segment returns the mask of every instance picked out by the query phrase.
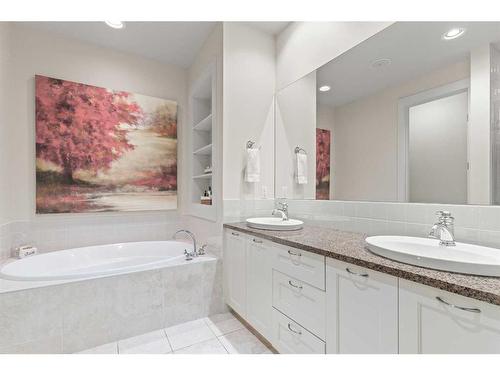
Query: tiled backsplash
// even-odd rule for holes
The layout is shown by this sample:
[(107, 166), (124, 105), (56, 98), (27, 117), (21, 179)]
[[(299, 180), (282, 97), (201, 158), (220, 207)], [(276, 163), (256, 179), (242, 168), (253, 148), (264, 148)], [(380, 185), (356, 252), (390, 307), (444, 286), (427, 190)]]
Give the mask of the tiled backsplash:
[(457, 240), (472, 243), (476, 243), (500, 248), (500, 207), (490, 206), (426, 204), (366, 202), (330, 201), (299, 200), (289, 200), (289, 211), (291, 216), (318, 221), (326, 221), (334, 227), (341, 230), (361, 232), (373, 235), (382, 235), (386, 234), (395, 235), (427, 236), (433, 223), (436, 222), (436, 210), (449, 210), (455, 218), (455, 232)]
[[(398, 235), (427, 236), (432, 225), (436, 220), (436, 210), (449, 210), (455, 218), (455, 232), (457, 240), (500, 248), (500, 207), (490, 206), (401, 203), (395, 203), (344, 201), (292, 200), (288, 200), (290, 216), (317, 222), (318, 224), (331, 226), (340, 230), (352, 231), (375, 235)], [(274, 200), (224, 200), (224, 222), (238, 221), (251, 216), (269, 216), (274, 206)]]

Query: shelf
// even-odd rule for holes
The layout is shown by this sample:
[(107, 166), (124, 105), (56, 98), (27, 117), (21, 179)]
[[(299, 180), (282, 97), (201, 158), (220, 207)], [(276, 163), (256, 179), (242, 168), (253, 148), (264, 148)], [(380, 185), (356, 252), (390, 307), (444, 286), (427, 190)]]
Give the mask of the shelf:
[(208, 179), (212, 177), (212, 173), (205, 173), (207, 174), (198, 175), (191, 177), (194, 179)]
[(200, 121), (195, 125), (194, 125), (193, 129), (199, 131), (210, 131), (212, 128), (212, 114), (209, 114), (209, 115)]
[(212, 151), (212, 144), (208, 144), (208, 145), (202, 147), (198, 149), (193, 152), (194, 155), (211, 155)]

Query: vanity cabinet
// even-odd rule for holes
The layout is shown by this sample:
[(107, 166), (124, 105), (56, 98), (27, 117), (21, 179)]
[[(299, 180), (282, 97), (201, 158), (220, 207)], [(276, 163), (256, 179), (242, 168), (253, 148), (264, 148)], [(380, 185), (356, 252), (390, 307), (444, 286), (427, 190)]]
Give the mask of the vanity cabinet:
[(246, 268), (247, 286), (247, 314), (246, 318), (252, 327), (265, 337), (270, 338), (272, 333), (272, 260), (273, 248), (270, 242), (256, 237), (248, 236), (246, 245), (247, 269)]
[(364, 353), (370, 354), (381, 353), (398, 353), (398, 279), (388, 275), (332, 259), (327, 258), (326, 277), (327, 302), (326, 313), (327, 334), (326, 338), (327, 346), (327, 353), (335, 354)]
[(223, 257), (224, 265), (224, 291), (226, 303), (237, 313), (246, 319), (247, 297), (247, 279), (246, 272), (247, 268), (246, 245), (247, 237), (245, 234), (231, 230), (225, 230), (224, 235)]
[(366, 353), (370, 354), (387, 353), (500, 353), (500, 306), (487, 303), (398, 278), (390, 275), (295, 248), (285, 246), (227, 228), (224, 232), (224, 267), (225, 297), (227, 304), (275, 347), (280, 353), (307, 354), (332, 353)]
[(404, 280), (400, 280), (399, 297), (399, 330), (400, 352), (413, 354), (418, 353), (428, 354), (435, 353), (445, 354), (476, 353), (484, 354), (491, 353), (500, 353), (500, 307), (419, 284)]

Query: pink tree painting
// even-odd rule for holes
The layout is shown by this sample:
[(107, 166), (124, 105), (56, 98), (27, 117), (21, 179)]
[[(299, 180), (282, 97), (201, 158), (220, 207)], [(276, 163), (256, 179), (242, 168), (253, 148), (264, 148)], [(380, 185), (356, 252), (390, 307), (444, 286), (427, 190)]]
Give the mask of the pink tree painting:
[(329, 200), (330, 180), (330, 130), (317, 128), (316, 131), (316, 199), (321, 200)]
[(177, 172), (177, 159), (176, 154), (177, 104), (171, 101), (118, 91), (42, 76), (36, 76), (36, 176), (37, 188), (36, 207), (37, 213), (52, 213), (170, 209), (176, 208)]

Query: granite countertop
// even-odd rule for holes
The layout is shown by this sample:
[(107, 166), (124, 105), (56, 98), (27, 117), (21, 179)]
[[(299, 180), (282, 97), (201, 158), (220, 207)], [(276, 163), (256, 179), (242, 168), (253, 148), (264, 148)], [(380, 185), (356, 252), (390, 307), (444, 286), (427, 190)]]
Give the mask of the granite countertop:
[(500, 277), (486, 277), (467, 275), (435, 270), (405, 264), (390, 260), (372, 253), (365, 248), (365, 240), (367, 236), (359, 233), (348, 232), (317, 225), (305, 224), (303, 229), (296, 231), (273, 231), (254, 229), (247, 226), (244, 222), (238, 223), (225, 223), (224, 227), (259, 237), (280, 244), (319, 254), (353, 264), (408, 280), (493, 304), (500, 305)]

